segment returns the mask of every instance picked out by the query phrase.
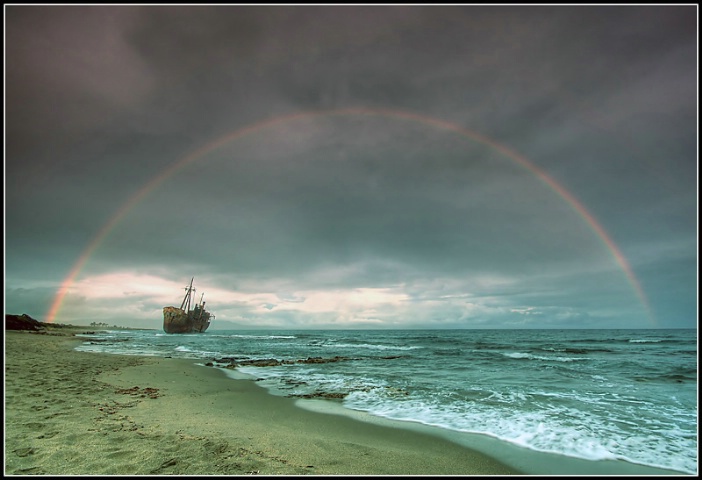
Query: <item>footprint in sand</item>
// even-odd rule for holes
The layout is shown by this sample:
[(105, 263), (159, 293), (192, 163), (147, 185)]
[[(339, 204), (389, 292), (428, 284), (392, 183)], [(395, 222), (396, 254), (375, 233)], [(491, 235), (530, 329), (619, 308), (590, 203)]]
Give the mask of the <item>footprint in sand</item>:
[(20, 448), (13, 451), (17, 456), (21, 457), (25, 457), (29, 455), (31, 455), (35, 453), (35, 449), (31, 447), (26, 447), (24, 448)]
[(31, 467), (29, 468), (24, 468), (16, 470), (12, 473), (15, 475), (35, 474), (36, 475), (43, 475), (46, 473), (38, 467)]
[(31, 430), (38, 430), (44, 427), (45, 425), (44, 423), (34, 422), (31, 422), (23, 424), (23, 426)]
[(160, 471), (172, 466), (175, 466), (177, 463), (177, 459), (173, 458), (164, 462), (157, 468), (151, 471), (152, 474), (156, 474)]

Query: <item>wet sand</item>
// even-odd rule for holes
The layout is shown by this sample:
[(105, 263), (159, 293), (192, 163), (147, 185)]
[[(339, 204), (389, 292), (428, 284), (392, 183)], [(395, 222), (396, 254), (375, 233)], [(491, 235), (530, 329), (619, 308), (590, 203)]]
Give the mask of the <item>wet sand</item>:
[(293, 399), (271, 395), (251, 380), (232, 380), (218, 369), (196, 365), (192, 360), (126, 356), (80, 352), (72, 349), (83, 341), (72, 334), (88, 331), (90, 327), (67, 327), (42, 333), (7, 331), (5, 339), (5, 474), (78, 475), (142, 475), (165, 474), (198, 475), (504, 475), (520, 473), (490, 457), (437, 436), (359, 421), (345, 416), (321, 413), (297, 407)]

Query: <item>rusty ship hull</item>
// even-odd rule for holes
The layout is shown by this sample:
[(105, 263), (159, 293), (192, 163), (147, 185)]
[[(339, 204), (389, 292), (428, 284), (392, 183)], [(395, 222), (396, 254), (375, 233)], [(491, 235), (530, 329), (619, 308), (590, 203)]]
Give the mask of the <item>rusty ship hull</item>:
[(166, 333), (200, 333), (205, 332), (210, 325), (210, 314), (205, 311), (201, 317), (196, 317), (193, 311), (187, 313), (183, 310), (179, 308), (170, 306), (171, 307), (164, 307), (163, 311), (164, 319), (163, 328)]

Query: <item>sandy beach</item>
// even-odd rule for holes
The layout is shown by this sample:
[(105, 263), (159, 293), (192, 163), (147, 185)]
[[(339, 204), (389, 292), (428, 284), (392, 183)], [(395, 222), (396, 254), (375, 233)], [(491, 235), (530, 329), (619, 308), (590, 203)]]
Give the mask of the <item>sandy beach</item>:
[(504, 475), (520, 473), (485, 455), (439, 437), (415, 431), (358, 421), (344, 416), (321, 413), (297, 407), (293, 399), (271, 395), (251, 380), (231, 380), (219, 369), (201, 366), (190, 360), (88, 353), (73, 350), (82, 340), (73, 334), (85, 332), (91, 327), (64, 327), (41, 332), (5, 331), (5, 475), (142, 475), (165, 474), (198, 475)]

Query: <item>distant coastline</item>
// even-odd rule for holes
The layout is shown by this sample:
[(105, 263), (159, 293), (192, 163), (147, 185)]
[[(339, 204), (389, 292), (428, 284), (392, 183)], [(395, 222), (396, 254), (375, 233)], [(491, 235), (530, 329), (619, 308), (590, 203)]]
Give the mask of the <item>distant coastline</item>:
[(88, 328), (99, 331), (108, 330), (154, 330), (156, 329), (144, 328), (126, 327), (108, 324), (103, 322), (93, 322), (89, 325), (64, 324), (58, 323), (51, 323), (38, 321), (27, 314), (5, 314), (5, 330), (18, 330), (43, 332), (55, 331), (63, 329), (71, 330), (74, 329), (83, 329)]

